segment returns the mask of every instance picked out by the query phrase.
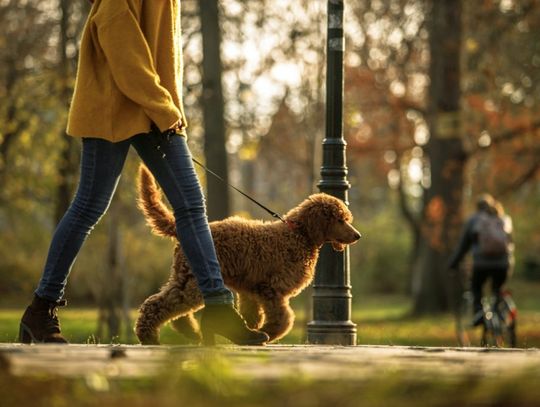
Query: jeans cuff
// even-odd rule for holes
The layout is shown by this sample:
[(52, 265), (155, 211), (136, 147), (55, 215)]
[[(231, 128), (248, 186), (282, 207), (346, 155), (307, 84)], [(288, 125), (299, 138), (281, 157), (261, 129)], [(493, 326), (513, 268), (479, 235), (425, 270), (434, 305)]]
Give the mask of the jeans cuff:
[(39, 289), (39, 288), (34, 291), (34, 295), (41, 299), (53, 302), (57, 302), (61, 300), (62, 296), (61, 294), (59, 299), (40, 292)]
[(234, 297), (231, 291), (227, 289), (223, 289), (218, 291), (205, 294), (203, 294), (204, 304), (234, 304)]

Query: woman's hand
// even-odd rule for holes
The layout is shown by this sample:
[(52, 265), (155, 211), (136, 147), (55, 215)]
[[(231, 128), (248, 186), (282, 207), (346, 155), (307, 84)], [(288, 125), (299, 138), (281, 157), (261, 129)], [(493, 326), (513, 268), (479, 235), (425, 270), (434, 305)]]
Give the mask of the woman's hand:
[(182, 121), (180, 120), (177, 122), (166, 131), (172, 132), (175, 132), (179, 134), (183, 129)]

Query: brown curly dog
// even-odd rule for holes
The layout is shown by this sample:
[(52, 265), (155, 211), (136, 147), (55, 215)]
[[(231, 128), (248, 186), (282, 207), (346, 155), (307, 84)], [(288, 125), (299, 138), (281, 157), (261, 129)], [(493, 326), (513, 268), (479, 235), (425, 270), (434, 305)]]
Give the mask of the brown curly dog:
[[(330, 242), (335, 250), (343, 251), (346, 245), (356, 242), (361, 236), (351, 224), (352, 214), (341, 200), (326, 194), (319, 193), (311, 196), (284, 216), (287, 224), (280, 221), (266, 222), (233, 217), (211, 223), (210, 226), (225, 284), (237, 293), (239, 301), (239, 310), (250, 328), (258, 329), (267, 333), (271, 341), (281, 338), (289, 332), (294, 322), (294, 314), (289, 304), (290, 298), (299, 294), (313, 279), (315, 266), (321, 246), (326, 242)], [(178, 242), (174, 251), (174, 259), (169, 279), (159, 292), (146, 299), (140, 308), (135, 330), (141, 344), (159, 344), (159, 330), (161, 325), (172, 320), (172, 327), (192, 340), (200, 340), (198, 323), (193, 314), (204, 306), (202, 296)], [(163, 204), (161, 194), (152, 175), (146, 168), (141, 167), (139, 181), (140, 207), (155, 234), (176, 239), (175, 221), (171, 211)]]

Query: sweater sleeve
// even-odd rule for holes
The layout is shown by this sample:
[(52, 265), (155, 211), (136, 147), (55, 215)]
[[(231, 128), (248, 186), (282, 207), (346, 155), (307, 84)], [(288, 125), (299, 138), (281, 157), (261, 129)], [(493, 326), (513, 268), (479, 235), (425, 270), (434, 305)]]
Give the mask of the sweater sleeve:
[(169, 91), (160, 84), (159, 77), (154, 66), (149, 47), (136, 19), (130, 10), (126, 9), (103, 24), (97, 24), (98, 41), (105, 55), (114, 80), (121, 92), (135, 103), (141, 106), (151, 121), (157, 125), (159, 129), (163, 131), (169, 128), (182, 119), (182, 114), (174, 103)]
[(456, 249), (450, 258), (448, 264), (448, 269), (456, 269), (459, 265), (461, 261), (471, 247), (473, 242), (474, 228), (474, 221), (471, 217), (467, 222), (463, 230), (461, 235), (460, 240)]

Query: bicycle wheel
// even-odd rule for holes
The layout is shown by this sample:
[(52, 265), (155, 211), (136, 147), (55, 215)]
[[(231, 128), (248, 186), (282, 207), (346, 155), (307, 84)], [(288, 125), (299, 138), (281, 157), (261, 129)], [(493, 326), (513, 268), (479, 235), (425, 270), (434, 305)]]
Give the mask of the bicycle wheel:
[(491, 307), (489, 303), (484, 304), (484, 316), (483, 329), (481, 339), (481, 347), (502, 347), (504, 344), (504, 338), (503, 334), (501, 321), (497, 314), (498, 313), (493, 312)]
[(484, 326), (481, 343), (486, 347), (516, 347), (517, 343), (516, 329), (517, 323), (517, 313), (515, 305), (509, 293), (503, 293), (500, 299), (494, 299), (491, 301), (486, 301), (484, 305)]
[(517, 308), (511, 296), (510, 292), (504, 291), (498, 305), (498, 312), (501, 322), (503, 339), (506, 346), (513, 347), (517, 347)]
[(517, 322), (515, 319), (509, 327), (508, 326), (507, 337), (508, 343), (511, 348), (513, 348), (517, 347), (517, 337), (516, 328)]

